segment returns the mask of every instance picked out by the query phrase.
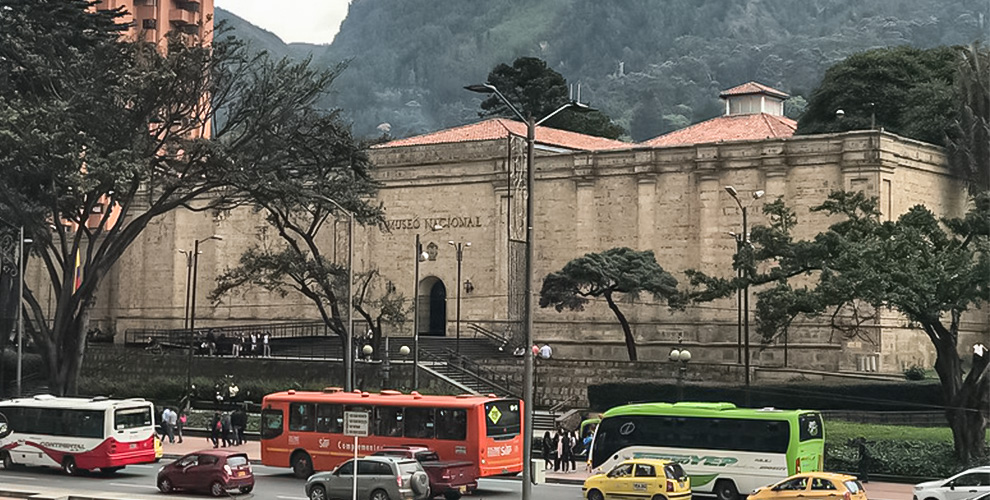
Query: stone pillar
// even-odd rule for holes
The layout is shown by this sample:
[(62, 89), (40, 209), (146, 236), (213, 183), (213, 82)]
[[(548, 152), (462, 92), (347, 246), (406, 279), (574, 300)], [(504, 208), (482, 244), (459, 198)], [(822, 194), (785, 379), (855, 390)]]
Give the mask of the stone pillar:
[(577, 213), (576, 222), (577, 249), (579, 256), (597, 250), (596, 239), (597, 206), (595, 202), (594, 183), (593, 179), (580, 178), (575, 180)]
[(657, 202), (656, 195), (656, 176), (651, 174), (645, 174), (637, 177), (637, 187), (638, 191), (637, 202), (637, 220), (638, 224), (637, 235), (637, 246), (636, 250), (642, 251), (650, 249), (654, 241), (653, 236), (655, 229), (655, 207)]
[(720, 226), (720, 201), (722, 193), (718, 173), (714, 170), (698, 171), (699, 242), (697, 250), (699, 269), (707, 273), (715, 273), (721, 264), (724, 268), (724, 262), (718, 262), (717, 249), (723, 234), (730, 229)]
[(774, 201), (778, 198), (783, 197), (787, 202), (787, 171), (784, 169), (774, 169), (772, 170), (767, 170), (765, 174), (766, 178), (765, 185), (765, 197), (766, 203)]

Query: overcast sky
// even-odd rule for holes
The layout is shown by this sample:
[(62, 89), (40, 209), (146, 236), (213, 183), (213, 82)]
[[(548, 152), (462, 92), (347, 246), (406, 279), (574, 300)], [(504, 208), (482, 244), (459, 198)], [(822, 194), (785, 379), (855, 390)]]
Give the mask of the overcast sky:
[(215, 6), (231, 12), (255, 25), (274, 33), (286, 42), (303, 42), (319, 44), (330, 44), (337, 32), (342, 21), (346, 17), (349, 0), (215, 0)]

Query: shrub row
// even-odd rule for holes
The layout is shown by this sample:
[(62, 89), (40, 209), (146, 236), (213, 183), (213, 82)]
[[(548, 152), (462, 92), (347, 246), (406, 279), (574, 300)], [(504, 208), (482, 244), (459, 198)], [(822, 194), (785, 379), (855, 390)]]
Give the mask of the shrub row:
[[(112, 378), (108, 377), (81, 377), (79, 385), (79, 393), (85, 395), (102, 395), (118, 398), (140, 397), (162, 404), (177, 405), (185, 396), (185, 380), (166, 377), (137, 378), (133, 377)], [(303, 390), (319, 390), (325, 385), (318, 381), (303, 381), (287, 378), (285, 379), (255, 379), (233, 380), (239, 389), (234, 401), (250, 401), (259, 403), (266, 394), (292, 389)], [(217, 384), (223, 382), (202, 377), (195, 377), (190, 381), (195, 388), (192, 392), (192, 399), (198, 401), (212, 401), (216, 399)]]
[[(709, 402), (733, 402), (741, 406), (815, 409), (824, 410), (895, 411), (929, 410), (940, 408), (944, 404), (939, 383), (906, 381), (850, 384), (837, 386), (803, 383), (752, 386), (749, 391), (749, 404), (744, 404), (747, 400), (746, 388), (741, 386), (717, 386), (687, 385), (684, 389), (685, 400)], [(590, 405), (595, 411), (602, 411), (631, 402), (660, 401), (677, 401), (677, 384), (659, 383), (606, 383), (588, 386), (588, 397)]]
[[(957, 463), (953, 452), (952, 442), (935, 443), (906, 440), (902, 441), (878, 440), (869, 442), (868, 447), (872, 456), (869, 467), (870, 474), (881, 474), (911, 477), (920, 482), (926, 478), (945, 478), (968, 467)], [(855, 472), (859, 470), (859, 456), (857, 446), (852, 443), (831, 437), (827, 439), (825, 469), (831, 471)]]

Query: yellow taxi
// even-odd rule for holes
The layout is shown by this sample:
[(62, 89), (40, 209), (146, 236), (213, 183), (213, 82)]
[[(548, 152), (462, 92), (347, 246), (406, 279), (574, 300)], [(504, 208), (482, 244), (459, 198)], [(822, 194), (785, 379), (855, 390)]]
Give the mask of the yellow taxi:
[(811, 500), (867, 500), (867, 495), (861, 483), (853, 476), (841, 474), (824, 472), (812, 472), (793, 475), (777, 483), (759, 488), (749, 495), (749, 500)]
[(669, 460), (631, 459), (619, 463), (607, 473), (594, 475), (585, 480), (583, 487), (584, 497), (588, 500), (637, 499), (668, 500), (690, 500), (692, 495), (690, 480), (680, 465)]
[(156, 435), (154, 438), (155, 462), (159, 462), (163, 455), (163, 447), (160, 438)]

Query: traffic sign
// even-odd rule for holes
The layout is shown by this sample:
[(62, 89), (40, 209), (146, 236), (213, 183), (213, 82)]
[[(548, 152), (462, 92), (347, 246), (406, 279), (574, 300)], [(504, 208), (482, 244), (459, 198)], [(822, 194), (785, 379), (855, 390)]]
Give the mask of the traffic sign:
[(369, 436), (369, 413), (358, 411), (346, 411), (344, 414), (344, 436), (365, 437)]

